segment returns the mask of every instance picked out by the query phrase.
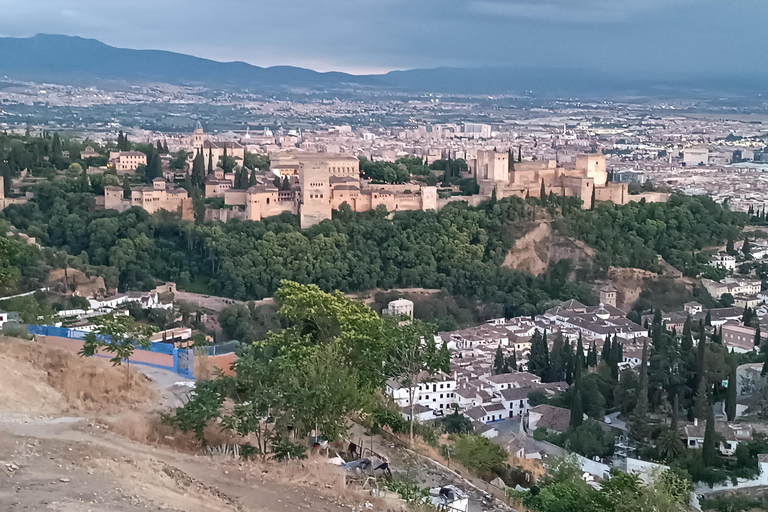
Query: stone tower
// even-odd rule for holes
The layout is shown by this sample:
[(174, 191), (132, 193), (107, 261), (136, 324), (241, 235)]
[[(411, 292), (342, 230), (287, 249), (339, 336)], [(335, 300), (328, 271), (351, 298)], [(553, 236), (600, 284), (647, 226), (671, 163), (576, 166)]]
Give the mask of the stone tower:
[(617, 292), (616, 288), (609, 283), (608, 283), (600, 288), (600, 303), (607, 306), (617, 307)]
[(305, 229), (317, 224), (323, 220), (331, 218), (331, 201), (329, 171), (327, 163), (313, 160), (300, 162), (299, 171), (299, 180), (301, 191), (301, 196), (299, 210), (301, 229)]
[(491, 195), (494, 189), (497, 189), (497, 195), (501, 199), (500, 189), (509, 183), (509, 156), (507, 152), (498, 152), (495, 150), (482, 150), (477, 152), (476, 165), (476, 175), (478, 184), (480, 188), (480, 194), (485, 195)]
[(203, 147), (204, 133), (203, 128), (200, 122), (198, 121), (194, 130), (193, 135), (193, 146), (196, 150), (202, 152)]

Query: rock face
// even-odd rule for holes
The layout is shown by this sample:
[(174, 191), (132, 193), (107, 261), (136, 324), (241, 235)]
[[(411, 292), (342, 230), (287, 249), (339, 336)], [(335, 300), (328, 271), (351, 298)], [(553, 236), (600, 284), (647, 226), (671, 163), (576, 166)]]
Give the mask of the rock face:
[(515, 241), (515, 245), (510, 251), (505, 259), (504, 266), (517, 270), (539, 275), (547, 270), (549, 264), (564, 259), (570, 259), (576, 267), (584, 263), (591, 262), (595, 255), (596, 251), (580, 241), (554, 233), (550, 221), (540, 221)]
[(52, 289), (64, 293), (70, 293), (75, 292), (81, 297), (91, 297), (100, 295), (106, 293), (106, 288), (104, 280), (101, 276), (88, 277), (82, 272), (76, 269), (70, 268), (66, 269), (56, 269), (51, 271), (45, 285)]

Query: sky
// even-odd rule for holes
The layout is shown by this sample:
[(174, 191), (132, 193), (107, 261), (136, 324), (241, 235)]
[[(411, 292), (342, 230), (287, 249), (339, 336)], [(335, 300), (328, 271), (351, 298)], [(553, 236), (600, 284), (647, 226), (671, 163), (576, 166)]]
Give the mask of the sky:
[(765, 70), (768, 63), (768, 0), (276, 0), (128, 0), (0, 0), (0, 36), (27, 37), (39, 33), (78, 35), (125, 48), (169, 50), (222, 61), (243, 61), (260, 66), (293, 65), (324, 71), (341, 71), (364, 74), (393, 70), (445, 66), (477, 66), (583, 68), (612, 72), (665, 76), (746, 73)]

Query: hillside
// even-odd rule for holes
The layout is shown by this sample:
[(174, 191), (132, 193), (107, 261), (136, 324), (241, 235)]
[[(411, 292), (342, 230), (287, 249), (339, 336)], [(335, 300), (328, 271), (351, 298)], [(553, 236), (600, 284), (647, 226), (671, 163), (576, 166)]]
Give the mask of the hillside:
[(338, 88), (354, 82), (355, 86), (375, 85), (377, 79), (333, 72), (321, 73), (306, 69), (287, 66), (263, 68), (242, 62), (220, 62), (172, 52), (155, 50), (135, 50), (112, 47), (96, 40), (59, 35), (39, 34), (30, 38), (0, 38), (0, 74), (15, 78), (82, 84), (92, 84), (93, 80), (139, 83), (154, 82), (182, 85), (198, 85), (214, 87), (232, 87), (259, 89), (304, 88)]
[(762, 92), (765, 76), (759, 73), (750, 73), (740, 76), (710, 74), (703, 76), (670, 79), (617, 75), (586, 68), (520, 67), (446, 67), (422, 69), (399, 70), (377, 75), (355, 75), (338, 72), (320, 72), (292, 66), (260, 67), (243, 62), (221, 62), (168, 51), (117, 48), (93, 39), (61, 35), (39, 34), (29, 38), (0, 38), (0, 74), (12, 79), (76, 85), (124, 86), (157, 83), (267, 92), (283, 91), (288, 89), (315, 92), (373, 90), (385, 93), (439, 93), (465, 95), (492, 94), (528, 95), (532, 90), (537, 95), (579, 95), (584, 97), (642, 95), (657, 97), (704, 95), (708, 92), (749, 93)]
[(195, 512), (268, 512), (284, 510), (319, 510), (334, 512), (366, 509), (365, 502), (379, 503), (346, 487), (343, 474), (325, 462), (312, 460), (281, 464), (249, 462), (230, 458), (201, 456), (191, 439), (162, 424), (156, 414), (158, 393), (157, 384), (133, 369), (131, 389), (115, 384), (124, 382), (124, 369), (112, 367), (106, 360), (81, 358), (74, 354), (24, 340), (0, 336), (0, 510), (52, 510), (62, 512), (176, 510)]

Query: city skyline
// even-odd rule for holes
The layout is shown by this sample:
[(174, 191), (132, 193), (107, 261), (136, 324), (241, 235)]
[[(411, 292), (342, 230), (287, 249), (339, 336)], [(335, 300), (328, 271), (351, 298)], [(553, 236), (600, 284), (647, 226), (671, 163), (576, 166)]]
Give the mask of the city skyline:
[(531, 0), (463, 0), (406, 2), (397, 0), (363, 4), (334, 0), (320, 4), (300, 0), (291, 4), (265, 3), (253, 4), (235, 0), (220, 1), (214, 10), (203, 3), (169, 1), (157, 3), (140, 0), (127, 8), (120, 4), (104, 4), (87, 0), (67, 1), (46, 0), (32, 4), (13, 1), (4, 2), (0, 36), (28, 37), (38, 33), (57, 33), (98, 39), (108, 44), (127, 48), (168, 50), (221, 61), (241, 61), (260, 66), (293, 65), (321, 71), (342, 71), (357, 74), (383, 73), (392, 70), (447, 66), (554, 67), (589, 69), (672, 78), (709, 74), (738, 74), (753, 71), (755, 63), (764, 60), (768, 38), (759, 24), (768, 14), (768, 4), (752, 0), (723, 3), (712, 0), (643, 0), (632, 2), (593, 0), (535, 2)]

